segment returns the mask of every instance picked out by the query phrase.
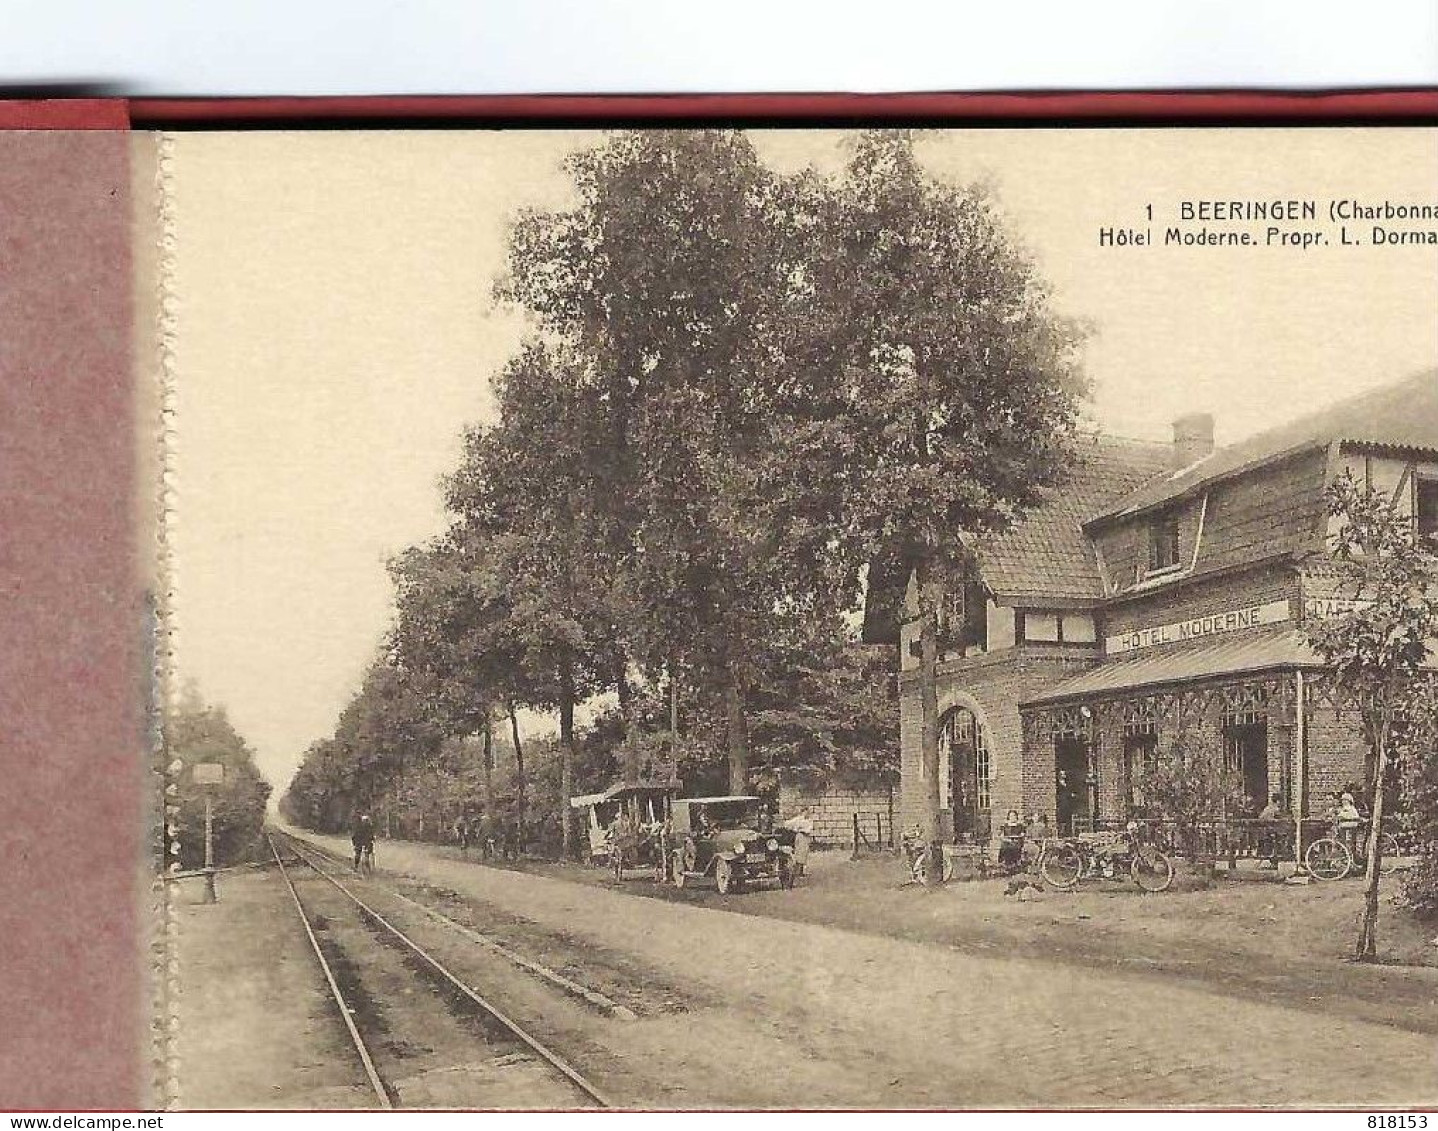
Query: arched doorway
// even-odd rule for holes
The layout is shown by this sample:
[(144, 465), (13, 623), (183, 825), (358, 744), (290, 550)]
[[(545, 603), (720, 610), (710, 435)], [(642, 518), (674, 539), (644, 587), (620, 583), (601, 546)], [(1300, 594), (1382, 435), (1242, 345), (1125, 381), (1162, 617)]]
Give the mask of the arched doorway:
[(987, 733), (981, 721), (966, 707), (955, 707), (941, 718), (939, 732), (941, 785), (941, 801), (950, 812), (954, 841), (988, 840), (991, 825), (990, 800), (991, 760)]

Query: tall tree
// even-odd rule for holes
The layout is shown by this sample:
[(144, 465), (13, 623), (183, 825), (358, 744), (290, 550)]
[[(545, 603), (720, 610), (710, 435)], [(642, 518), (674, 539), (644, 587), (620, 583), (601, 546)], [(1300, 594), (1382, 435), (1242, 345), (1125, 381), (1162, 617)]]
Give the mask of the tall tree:
[(919, 673), (928, 835), (936, 857), (940, 842), (939, 741), (936, 683), (939, 618), (947, 570), (962, 552), (962, 539), (1005, 529), (1065, 474), (1084, 382), (1077, 364), (1078, 329), (1057, 315), (1035, 267), (1008, 234), (992, 201), (980, 191), (938, 181), (923, 170), (907, 131), (874, 131), (853, 138), (846, 169), (837, 184), (810, 192), (815, 250), (807, 256), (812, 368), (824, 375), (803, 391), (818, 406), (814, 460), (848, 490), (847, 526), (867, 555), (898, 554), (916, 581), (921, 654)]
[(534, 312), (546, 332), (565, 339), (587, 364), (567, 371), (579, 379), (605, 455), (596, 462), (611, 512), (629, 601), (634, 655), (654, 677), (682, 666), (719, 694), (724, 710), (730, 788), (746, 788), (749, 755), (748, 700), (755, 657), (776, 617), (802, 618), (812, 604), (846, 597), (822, 569), (829, 549), (810, 507), (777, 489), (797, 482), (784, 447), (789, 433), (775, 392), (781, 388), (793, 335), (793, 281), (798, 268), (784, 181), (763, 165), (745, 136), (727, 131), (618, 133), (570, 162), (580, 203), (567, 211), (529, 214), (514, 229), (508, 278), (500, 292)]
[[(531, 341), (498, 377), (499, 424), (467, 432), (463, 463), (447, 482), (447, 503), (456, 517), (455, 541), (472, 553), (484, 553), (502, 564), (508, 638), (516, 651), (512, 697), (528, 705), (558, 709), (563, 790), (572, 791), (575, 707), (596, 690), (614, 689), (623, 704), (629, 698), (626, 642), (616, 534), (604, 470), (608, 440), (593, 402), (594, 383), (585, 379), (586, 362), (561, 344)], [(558, 815), (565, 852), (572, 847), (567, 792)]]
[(1354, 956), (1362, 961), (1375, 959), (1382, 824), (1390, 762), (1398, 733), (1410, 720), (1404, 718), (1404, 705), (1418, 706), (1412, 690), (1422, 681), (1424, 664), (1438, 637), (1438, 549), (1431, 540), (1416, 538), (1412, 519), (1398, 511), (1390, 499), (1344, 474), (1327, 488), (1328, 511), (1337, 521), (1329, 542), (1332, 561), (1339, 574), (1338, 592), (1352, 603), (1350, 611), (1335, 617), (1310, 621), (1305, 627), (1309, 641), (1332, 669), (1337, 686), (1356, 707), (1368, 755), (1371, 824), (1367, 840), (1364, 908), (1354, 945)]
[(513, 619), (513, 597), (509, 586), (511, 570), (503, 543), (488, 547), (456, 526), (430, 545), (410, 549), (390, 563), (396, 591), (396, 614), (390, 637), (394, 664), (431, 687), (430, 703), (448, 734), (488, 733), (493, 747), (492, 719), (503, 711), (515, 726), (513, 746), (516, 763), (517, 820), (522, 828), (527, 818), (527, 780), (514, 705), (526, 695), (523, 646)]

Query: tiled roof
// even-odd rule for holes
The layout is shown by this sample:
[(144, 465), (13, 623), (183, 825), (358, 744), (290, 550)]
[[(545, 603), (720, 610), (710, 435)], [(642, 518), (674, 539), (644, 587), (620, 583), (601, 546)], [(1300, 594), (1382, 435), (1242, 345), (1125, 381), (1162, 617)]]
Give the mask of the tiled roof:
[(1204, 678), (1209, 676), (1241, 674), (1270, 669), (1321, 666), (1321, 660), (1309, 646), (1300, 631), (1289, 626), (1266, 630), (1255, 630), (1193, 646), (1159, 648), (1130, 659), (1106, 663), (1055, 683), (1024, 701), (1025, 706)]
[(1177, 498), (1207, 483), (1302, 450), (1327, 445), (1335, 440), (1397, 448), (1438, 451), (1438, 370), (1429, 370), (1407, 379), (1351, 398), (1222, 448), (1175, 474), (1165, 476), (1090, 512), (1092, 522), (1143, 511)]
[(1050, 496), (1007, 533), (982, 538), (976, 547), (985, 582), (999, 597), (1014, 600), (1054, 598), (1095, 599), (1105, 595), (1093, 547), (1083, 532), (1082, 523), (1091, 514), (1150, 481), (1167, 469), (1170, 450), (1168, 445), (1096, 435), (1081, 441), (1077, 462), (1065, 484), (1051, 491)]

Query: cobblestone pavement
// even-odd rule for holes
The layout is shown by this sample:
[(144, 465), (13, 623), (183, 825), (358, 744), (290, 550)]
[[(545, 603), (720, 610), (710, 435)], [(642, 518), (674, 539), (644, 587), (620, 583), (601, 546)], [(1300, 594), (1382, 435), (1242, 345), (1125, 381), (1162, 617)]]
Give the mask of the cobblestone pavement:
[[(688, 983), (756, 1019), (780, 1018), (803, 1038), (804, 1055), (840, 1058), (871, 1079), (861, 1092), (873, 1106), (1264, 1106), (1430, 1104), (1438, 1100), (1438, 1046), (1429, 1035), (1219, 995), (1156, 976), (1081, 970), (1036, 959), (974, 956), (943, 947), (664, 902), (451, 859), (432, 846), (382, 842), (380, 868), (435, 884), (597, 946), (631, 955), (665, 978)], [(796, 1107), (852, 1102), (855, 1079), (843, 1095), (793, 1095)], [(339, 838), (311, 838), (343, 852), (347, 846)]]

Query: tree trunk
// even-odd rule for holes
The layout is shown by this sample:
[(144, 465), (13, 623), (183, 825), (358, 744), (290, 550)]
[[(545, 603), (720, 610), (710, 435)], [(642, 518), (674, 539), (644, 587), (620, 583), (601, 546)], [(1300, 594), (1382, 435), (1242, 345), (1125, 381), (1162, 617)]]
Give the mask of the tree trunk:
[(670, 758), (673, 774), (677, 779), (678, 769), (680, 734), (679, 729), (679, 692), (677, 676), (677, 663), (671, 662), (669, 672), (669, 710)]
[(634, 716), (634, 696), (626, 672), (627, 665), (621, 660), (614, 680), (623, 728), (622, 757), (621, 773), (624, 780), (637, 781), (641, 772), (638, 737)]
[(749, 740), (742, 692), (734, 667), (730, 664), (725, 670), (724, 699), (725, 703), (729, 782), (730, 794), (741, 795), (747, 793), (747, 768), (749, 756)]
[(527, 782), (523, 751), (517, 719), (517, 712), (513, 703), (508, 703), (507, 710), (510, 722), (516, 767), (516, 791), (517, 799), (516, 830), (518, 841), (515, 847), (516, 851), (522, 848), (527, 820)]
[[(495, 816), (493, 735), (491, 715), (486, 711), (483, 724), (482, 736), (483, 744), (483, 762), (482, 766), (483, 780), (484, 817), (481, 827), (489, 836), (494, 836), (496, 827)], [(481, 856), (485, 851), (485, 845), (480, 844)]]
[(942, 883), (943, 863), (939, 753), (939, 728), (936, 678), (938, 654), (937, 615), (942, 597), (941, 582), (937, 579), (929, 554), (923, 554), (915, 565), (920, 631), (920, 659), (919, 676), (921, 711), (921, 754), (925, 789), (923, 798), (929, 861), (925, 876), (926, 886), (934, 887)]
[(572, 833), (569, 800), (573, 792), (575, 691), (571, 674), (567, 665), (561, 677), (561, 691), (559, 708), (560, 720), (560, 796), (558, 800), (558, 810), (561, 834), (561, 852), (563, 860), (570, 860), (572, 853)]
[(1381, 824), (1384, 807), (1384, 781), (1387, 763), (1387, 723), (1381, 725), (1374, 747), (1376, 756), (1373, 760), (1371, 783), (1371, 826), (1369, 832), (1366, 859), (1364, 906), (1355, 943), (1354, 957), (1361, 961), (1373, 961), (1376, 957), (1376, 934), (1381, 856)]

